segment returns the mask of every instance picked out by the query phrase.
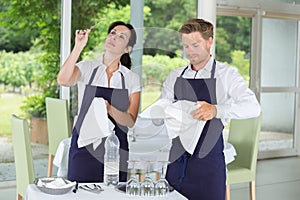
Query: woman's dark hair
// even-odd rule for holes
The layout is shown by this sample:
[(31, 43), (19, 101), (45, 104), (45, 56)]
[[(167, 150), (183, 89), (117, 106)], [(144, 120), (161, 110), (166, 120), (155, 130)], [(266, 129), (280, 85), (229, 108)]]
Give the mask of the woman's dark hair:
[[(131, 24), (127, 24), (121, 21), (116, 21), (111, 24), (108, 29), (108, 35), (111, 31), (111, 30), (117, 26), (126, 26), (130, 31), (130, 37), (127, 46), (131, 46), (133, 48), (136, 43), (137, 37), (136, 32)], [(122, 65), (126, 66), (129, 70), (130, 69), (132, 64), (131, 59), (129, 53), (124, 53), (121, 57), (120, 61)]]

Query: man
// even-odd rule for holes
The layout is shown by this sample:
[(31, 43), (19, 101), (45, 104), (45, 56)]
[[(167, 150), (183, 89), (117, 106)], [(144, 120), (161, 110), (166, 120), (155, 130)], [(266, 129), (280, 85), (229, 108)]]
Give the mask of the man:
[(210, 49), (213, 43), (213, 25), (209, 22), (202, 19), (190, 19), (182, 25), (179, 31), (183, 45), (185, 54), (190, 62), (189, 66), (184, 66), (174, 70), (170, 73), (163, 85), (163, 90), (160, 98), (165, 98), (174, 101), (186, 100), (195, 102), (200, 105), (198, 108), (191, 113), (194, 119), (206, 121), (205, 127), (201, 130), (201, 135), (197, 141), (193, 154), (189, 154), (184, 148), (178, 136), (172, 140), (172, 145), (169, 158), (170, 162), (167, 171), (167, 179), (174, 188), (189, 199), (194, 200), (225, 200), (226, 170), (223, 151), (223, 139), (222, 135), (223, 127), (227, 124), (229, 119), (239, 119), (257, 117), (260, 113), (260, 106), (254, 93), (250, 90), (242, 77), (234, 67), (226, 65), (216, 61), (210, 53)]

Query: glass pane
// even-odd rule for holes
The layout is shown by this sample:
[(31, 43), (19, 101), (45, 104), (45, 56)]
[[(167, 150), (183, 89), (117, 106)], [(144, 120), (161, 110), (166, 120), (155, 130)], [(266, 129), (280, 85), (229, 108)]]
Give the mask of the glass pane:
[(178, 36), (178, 30), (187, 19), (196, 17), (197, 0), (185, 1), (172, 0), (172, 4), (176, 4), (178, 6), (168, 9), (168, 14), (161, 14), (166, 12), (164, 10), (170, 6), (170, 1), (155, 1), (147, 0), (144, 5), (151, 9), (151, 17), (146, 17), (144, 20), (144, 36), (142, 68), (142, 84), (141, 103), (140, 110), (142, 111), (157, 100), (161, 93), (162, 85), (171, 70), (186, 65), (187, 61), (183, 57), (181, 40)]
[(296, 75), (295, 77), (297, 66), (297, 36), (298, 28), (297, 21), (282, 20), (274, 19), (263, 19), (262, 46), (262, 79), (261, 81), (262, 87), (296, 87)]
[(251, 39), (251, 24), (252, 19), (248, 17), (232, 16), (217, 16), (216, 37), (216, 60), (226, 63), (233, 66), (237, 68), (239, 72), (248, 83), (249, 85), (250, 75)]
[(294, 121), (295, 113), (295, 93), (261, 93), (261, 103), (263, 116), (260, 139), (259, 151), (263, 151), (279, 149), (293, 148)]
[(300, 0), (260, 0), (260, 2), (278, 2), (282, 3), (295, 4), (300, 4)]

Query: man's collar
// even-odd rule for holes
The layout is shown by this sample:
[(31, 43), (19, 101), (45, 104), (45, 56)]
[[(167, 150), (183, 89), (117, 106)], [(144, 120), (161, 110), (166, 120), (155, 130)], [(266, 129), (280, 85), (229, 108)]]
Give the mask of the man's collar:
[[(214, 59), (212, 55), (211, 55), (209, 60), (205, 66), (201, 69), (198, 71), (205, 71), (210, 73), (211, 72)], [(192, 69), (192, 65), (190, 64), (189, 63), (188, 70), (190, 70), (195, 71)]]

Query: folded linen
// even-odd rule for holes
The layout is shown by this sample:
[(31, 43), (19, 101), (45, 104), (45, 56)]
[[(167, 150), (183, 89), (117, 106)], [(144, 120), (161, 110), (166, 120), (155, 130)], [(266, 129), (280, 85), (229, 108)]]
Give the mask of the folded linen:
[(193, 154), (202, 131), (205, 125), (206, 121), (199, 120), (192, 118), (191, 112), (199, 107), (200, 105), (194, 102), (183, 100), (177, 101), (174, 103), (167, 99), (160, 99), (152, 104), (139, 115), (141, 118), (160, 119), (164, 119), (166, 126), (168, 135), (170, 139), (172, 139), (178, 136), (183, 146), (188, 153)]
[(79, 148), (89, 145), (89, 144), (93, 144), (93, 148), (94, 150), (101, 144), (102, 140), (102, 138), (106, 137), (111, 134), (114, 128), (114, 124), (110, 121), (107, 115), (107, 111), (105, 101), (103, 98), (94, 98), (84, 119), (81, 127), (79, 137), (77, 143)]
[(53, 160), (53, 164), (58, 168), (57, 171), (57, 177), (67, 177), (68, 167), (69, 147), (70, 149), (71, 138), (66, 138), (59, 143), (55, 156)]
[(36, 185), (40, 187), (43, 187), (51, 189), (59, 189), (68, 188), (72, 187), (76, 185), (76, 181), (72, 181), (74, 182), (67, 180), (63, 180), (65, 179), (61, 178), (57, 177), (59, 178), (42, 178), (38, 179)]

